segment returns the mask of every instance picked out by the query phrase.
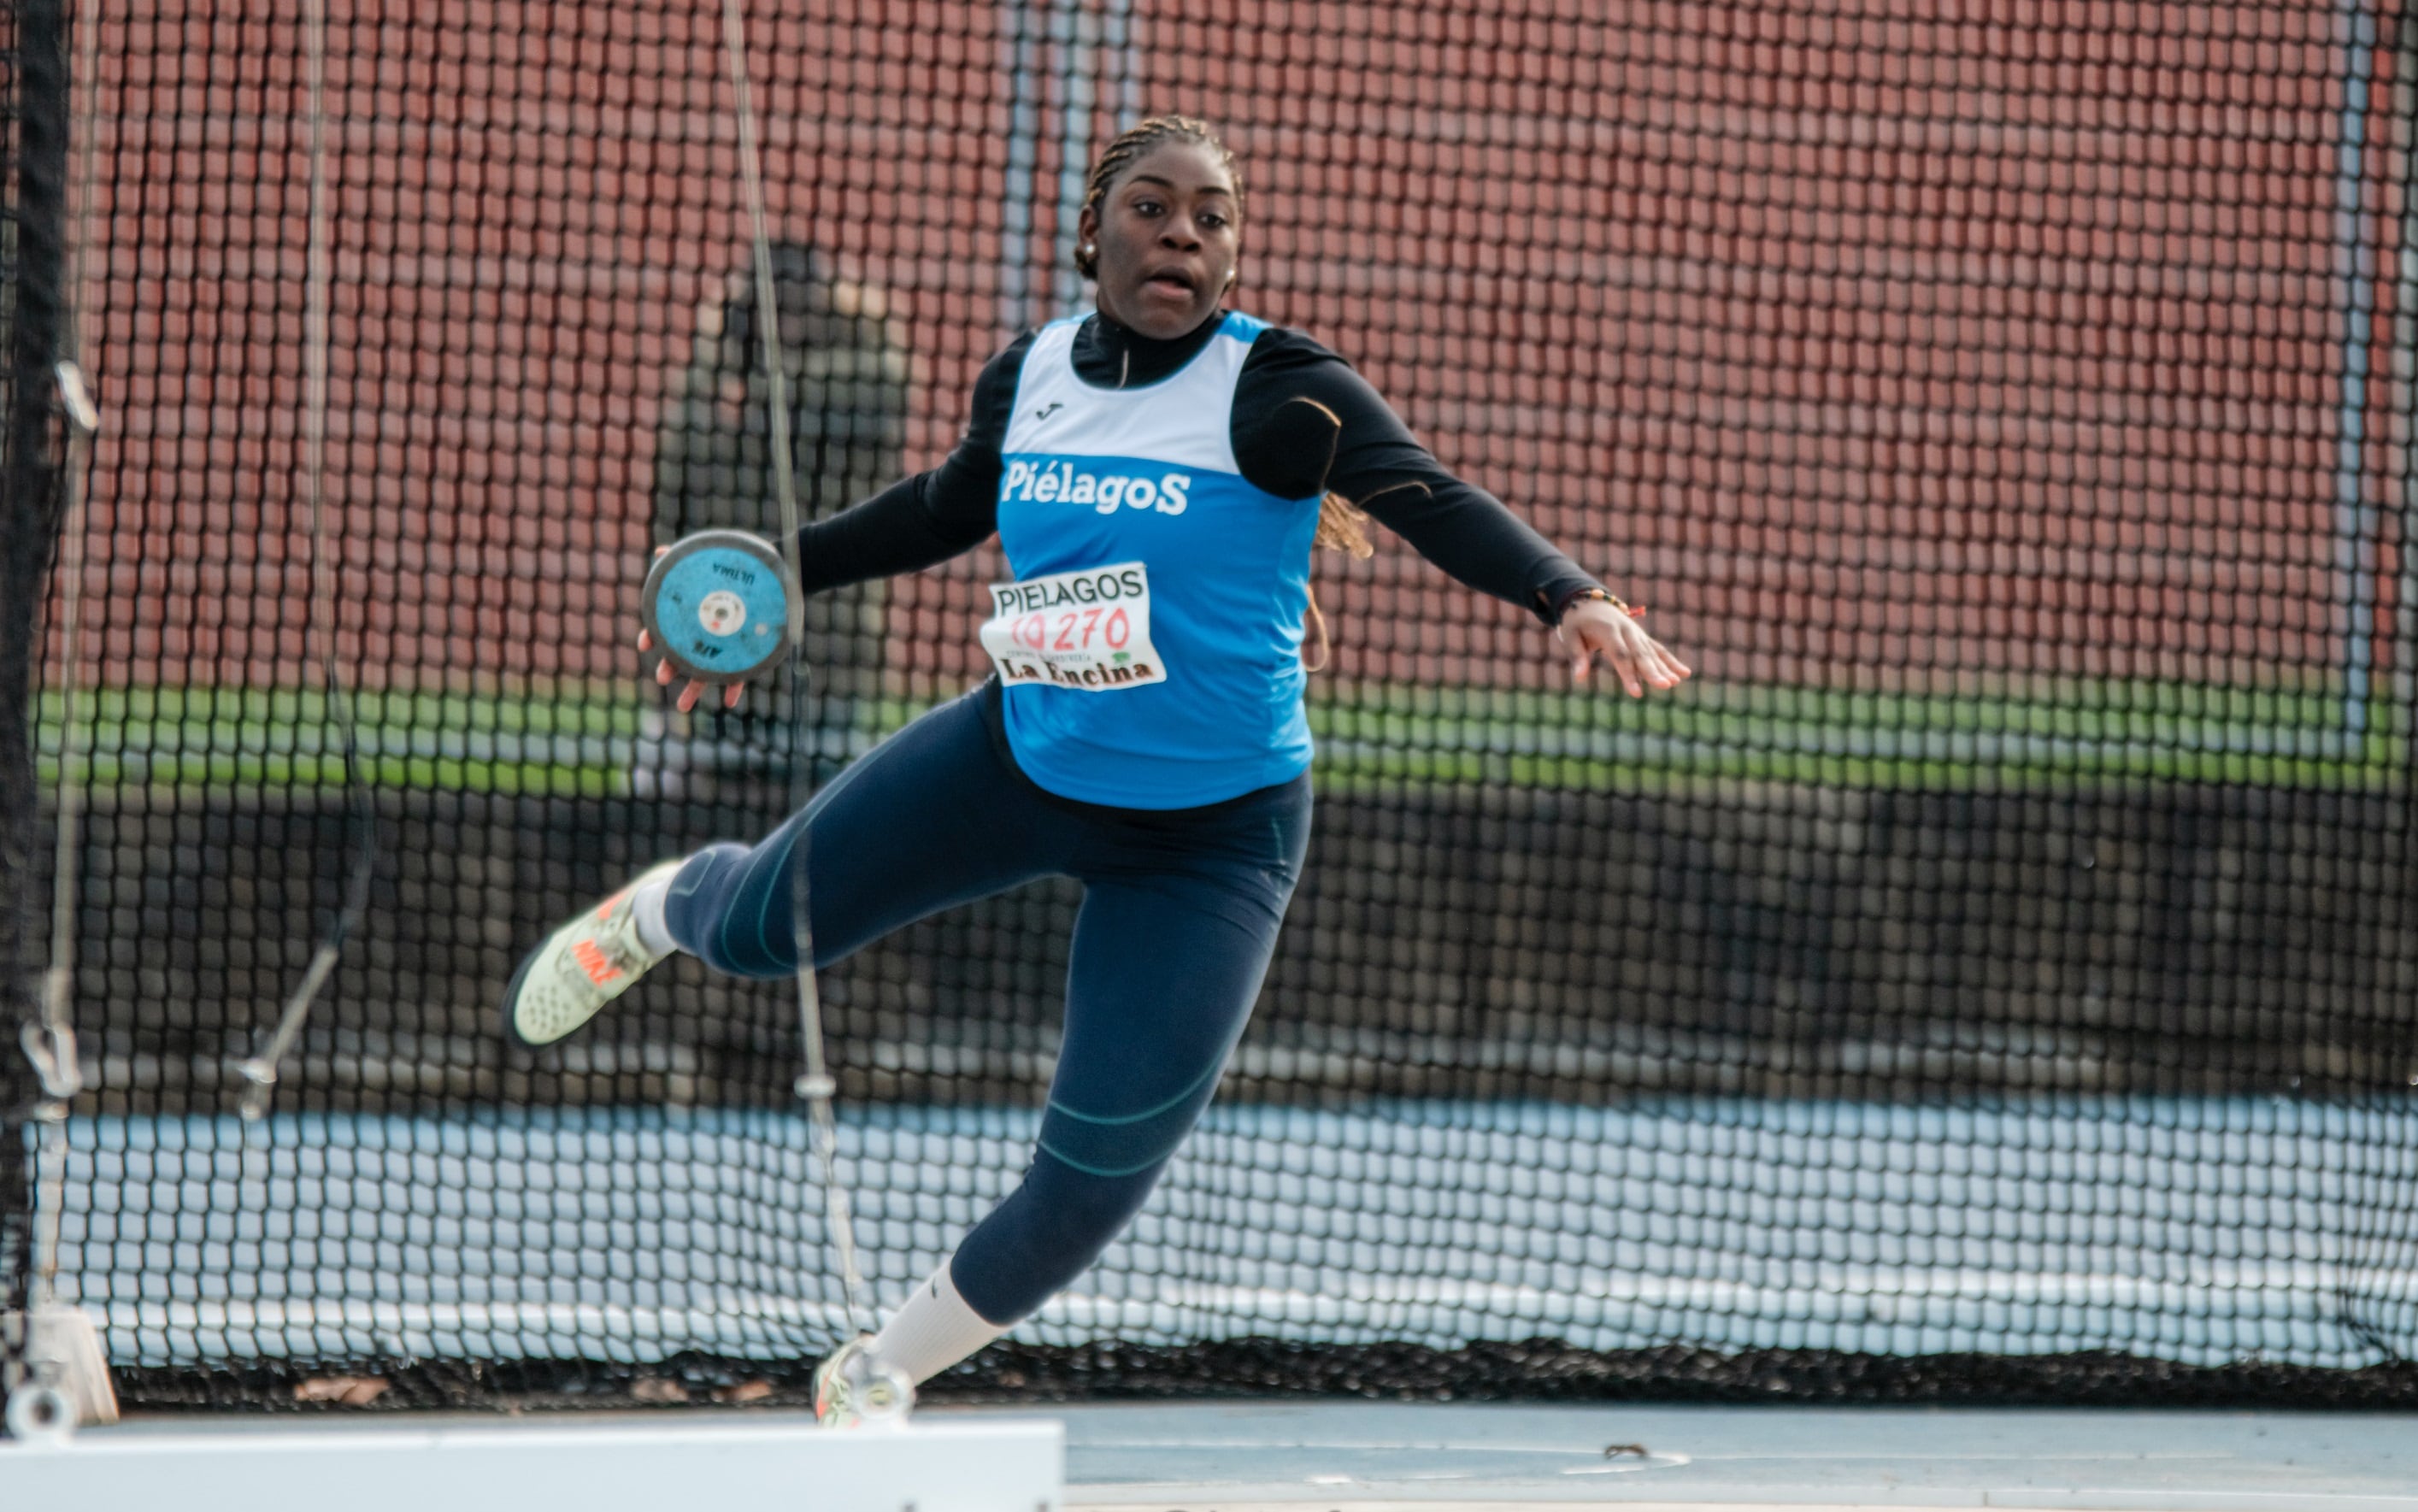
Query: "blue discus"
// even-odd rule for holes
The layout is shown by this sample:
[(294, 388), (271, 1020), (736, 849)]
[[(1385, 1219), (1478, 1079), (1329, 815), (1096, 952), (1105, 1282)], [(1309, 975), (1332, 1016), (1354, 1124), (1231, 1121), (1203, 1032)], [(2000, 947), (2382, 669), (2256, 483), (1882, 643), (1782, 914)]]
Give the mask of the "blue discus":
[(654, 560), (642, 589), (641, 619), (657, 647), (678, 673), (693, 679), (723, 683), (742, 681), (773, 668), (803, 619), (803, 603), (790, 585), (781, 556), (771, 543), (747, 531), (712, 528), (681, 539)]

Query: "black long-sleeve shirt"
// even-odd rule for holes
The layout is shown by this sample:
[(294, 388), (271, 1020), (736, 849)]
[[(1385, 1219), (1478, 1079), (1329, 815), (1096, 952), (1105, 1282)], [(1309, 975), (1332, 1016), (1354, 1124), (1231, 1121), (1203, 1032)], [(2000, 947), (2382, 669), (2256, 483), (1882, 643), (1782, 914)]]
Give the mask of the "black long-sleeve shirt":
[[(1353, 501), (1457, 580), (1556, 622), (1573, 595), (1599, 585), (1492, 496), (1453, 476), (1416, 440), (1377, 392), (1340, 357), (1300, 332), (1271, 327), (1257, 338), (1236, 381), (1230, 435), (1241, 475), (1254, 486), (1281, 497), (1301, 498), (1330, 490)], [(990, 359), (976, 380), (968, 429), (944, 462), (801, 531), (803, 587), (809, 591), (926, 568), (966, 552), (993, 533), (1003, 463), (1002, 450), (1032, 332)], [(1085, 383), (1110, 389), (1155, 383), (1189, 362), (1219, 328), (1222, 311), (1191, 333), (1167, 342), (1149, 338), (1096, 313), (1082, 324), (1072, 347), (1076, 373)]]

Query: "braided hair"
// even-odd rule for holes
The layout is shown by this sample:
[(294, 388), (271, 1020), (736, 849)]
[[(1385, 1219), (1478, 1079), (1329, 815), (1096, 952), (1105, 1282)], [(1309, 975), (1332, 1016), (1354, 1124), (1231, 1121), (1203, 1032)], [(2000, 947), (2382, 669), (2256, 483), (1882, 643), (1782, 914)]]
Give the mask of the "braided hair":
[[(1233, 154), (1209, 123), (1178, 114), (1148, 117), (1111, 140), (1089, 174), (1082, 207), (1099, 217), (1107, 195), (1118, 177), (1136, 161), (1167, 142), (1198, 144), (1215, 154), (1232, 180), (1238, 209), (1243, 202), (1243, 181)], [(1324, 493), (1312, 544), (1360, 557), (1368, 557), (1373, 550), (1365, 531), (1366, 514), (1340, 494)], [(1318, 649), (1314, 661), (1305, 652), (1307, 670), (1321, 671), (1330, 660), (1331, 648), (1324, 618), (1311, 590), (1306, 609), (1315, 630)], [(1073, 252), (1074, 267), (1086, 280), (1097, 280), (1097, 250), (1078, 244)]]
[[(1204, 146), (1216, 155), (1232, 181), (1238, 208), (1244, 196), (1241, 178), (1233, 153), (1207, 122), (1177, 114), (1148, 117), (1114, 138), (1103, 151), (1088, 176), (1082, 207), (1099, 216), (1107, 194), (1116, 179), (1137, 160), (1169, 142), (1187, 142)], [(1086, 280), (1096, 280), (1097, 253), (1078, 245), (1073, 253), (1074, 267)]]

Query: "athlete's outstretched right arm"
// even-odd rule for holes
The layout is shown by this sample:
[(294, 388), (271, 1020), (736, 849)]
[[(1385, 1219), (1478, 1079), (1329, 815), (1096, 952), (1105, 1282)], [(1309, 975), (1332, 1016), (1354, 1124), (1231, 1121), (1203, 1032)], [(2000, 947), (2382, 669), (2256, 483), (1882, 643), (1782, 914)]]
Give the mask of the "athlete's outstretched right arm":
[[(976, 380), (967, 429), (949, 456), (937, 467), (904, 480), (831, 517), (801, 527), (798, 552), (803, 591), (812, 592), (927, 568), (967, 551), (993, 534), (1004, 437), (1024, 357), (1033, 336), (1029, 331), (988, 361)], [(676, 706), (684, 711), (694, 707), (709, 683), (692, 680), (677, 695)], [(743, 684), (725, 684), (721, 700), (727, 709), (737, 705)], [(668, 662), (657, 662), (654, 680), (668, 687), (675, 676)], [(650, 638), (641, 631), (640, 650), (650, 649)]]
[(938, 467), (904, 480), (827, 519), (802, 527), (799, 539), (802, 586), (808, 593), (919, 570), (954, 557), (987, 539), (995, 529), (1002, 445), (1023, 359), (1033, 335), (1026, 333), (987, 363), (975, 383), (968, 426), (953, 451)]

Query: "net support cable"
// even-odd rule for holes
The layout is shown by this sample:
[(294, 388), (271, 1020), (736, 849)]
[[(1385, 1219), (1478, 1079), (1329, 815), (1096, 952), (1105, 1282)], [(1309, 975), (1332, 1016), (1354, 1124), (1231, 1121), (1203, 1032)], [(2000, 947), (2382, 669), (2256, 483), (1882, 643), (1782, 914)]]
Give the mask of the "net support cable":
[[(793, 808), (803, 807), (813, 788), (812, 752), (805, 741), (807, 674), (803, 655), (799, 534), (803, 520), (794, 471), (778, 301), (750, 79), (745, 23), (740, 0), (724, 0), (723, 11), (742, 171), (751, 235), (758, 339), (767, 379), (768, 436), (789, 603), (788, 680), (791, 704), (790, 778)], [(876, 1321), (867, 1307), (847, 1191), (840, 1179), (834, 1099), (837, 1088), (828, 1063), (815, 967), (807, 873), (808, 827), (801, 824), (790, 856), (797, 991), (804, 1065), (794, 1091), (808, 1106), (814, 1146), (826, 1194), (828, 1226), (842, 1280), (843, 1306), (851, 1330)]]
[[(67, 1194), (68, 1117), (84, 1084), (73, 1025), (77, 893), (86, 779), (81, 694), (84, 661), (87, 471), (100, 420), (82, 366), (83, 281), (93, 192), (95, 131), (78, 132), (67, 191), (64, 283), (69, 294), (61, 313), (60, 353), (54, 371), (66, 422), (58, 556), (61, 726), (48, 954), (36, 1019), (22, 1026), (20, 1039), (41, 1091), (31, 1119), (38, 1136), (31, 1293), (25, 1299), (27, 1376), (5, 1404), (9, 1435), (28, 1440), (60, 1438), (84, 1421), (113, 1421), (117, 1412), (97, 1331), (84, 1312), (61, 1299), (58, 1278)], [(83, 0), (76, 26), (76, 63), (69, 81), (69, 95), (98, 87), (99, 0)]]
[(309, 242), (306, 266), (305, 377), (301, 471), (310, 545), (310, 654), (318, 661), (328, 718), (338, 731), (345, 777), (352, 857), (342, 900), (283, 1011), (268, 1046), (238, 1066), (246, 1085), (239, 1107), (248, 1122), (265, 1117), (277, 1084), (280, 1066), (299, 1035), (314, 1002), (339, 962), (345, 942), (366, 909), (376, 852), (375, 818), (360, 765), (358, 732), (349, 693), (339, 671), (334, 590), (326, 541), (326, 449), (329, 379), (329, 313), (332, 275), (326, 139), (325, 71), (327, 21), (325, 0), (305, 0), (304, 21), (307, 106)]

